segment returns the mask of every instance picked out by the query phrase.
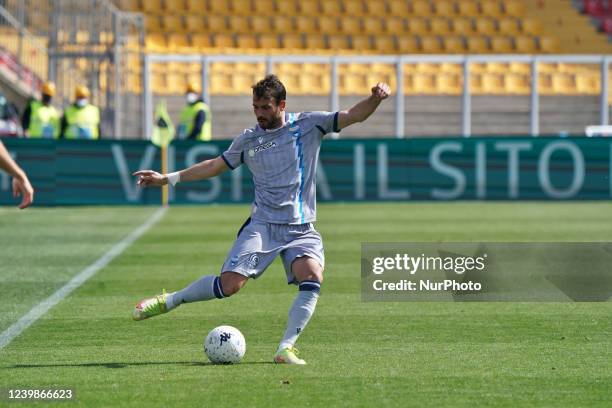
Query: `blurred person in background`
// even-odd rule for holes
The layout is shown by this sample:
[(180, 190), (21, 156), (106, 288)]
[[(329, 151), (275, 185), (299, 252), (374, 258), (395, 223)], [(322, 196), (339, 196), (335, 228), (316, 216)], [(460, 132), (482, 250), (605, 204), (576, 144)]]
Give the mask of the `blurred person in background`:
[(34, 98), (30, 100), (22, 116), (22, 126), (25, 136), (31, 138), (58, 138), (60, 133), (60, 113), (55, 107), (51, 105), (51, 102), (56, 90), (54, 82), (45, 82), (41, 90), (41, 101)]
[(203, 100), (197, 92), (195, 86), (190, 82), (186, 88), (186, 100), (187, 104), (181, 112), (177, 134), (177, 139), (185, 139), (203, 141), (211, 141), (211, 114), (209, 106)]
[(73, 139), (99, 139), (101, 135), (100, 126), (100, 111), (98, 107), (89, 103), (90, 91), (85, 85), (78, 85), (75, 90), (75, 102), (66, 109), (61, 121), (60, 134), (60, 138)]
[(0, 140), (0, 168), (13, 177), (12, 188), (14, 198), (15, 197), (22, 196), (22, 200), (19, 206), (20, 210), (28, 207), (33, 202), (34, 192), (33, 188), (26, 174), (17, 164), (13, 159)]

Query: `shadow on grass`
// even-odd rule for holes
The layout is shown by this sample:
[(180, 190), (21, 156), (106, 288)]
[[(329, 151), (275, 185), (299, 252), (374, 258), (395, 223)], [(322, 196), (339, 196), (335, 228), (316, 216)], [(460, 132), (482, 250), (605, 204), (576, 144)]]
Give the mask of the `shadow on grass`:
[[(187, 361), (180, 361), (178, 362), (133, 362), (129, 363), (113, 362), (98, 363), (94, 362), (88, 363), (62, 364), (18, 364), (10, 366), (4, 366), (3, 369), (16, 369), (39, 368), (73, 367), (100, 367), (114, 369), (143, 366), (167, 365), (190, 366), (231, 366), (234, 364), (214, 364), (209, 362)], [(241, 362), (240, 365), (260, 365), (275, 364), (273, 361), (255, 361), (253, 362)]]

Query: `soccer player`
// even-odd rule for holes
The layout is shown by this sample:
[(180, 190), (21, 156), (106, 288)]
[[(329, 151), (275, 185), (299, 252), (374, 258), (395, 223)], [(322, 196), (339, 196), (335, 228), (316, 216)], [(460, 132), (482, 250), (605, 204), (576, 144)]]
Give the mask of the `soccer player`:
[(282, 259), (288, 283), (298, 285), (300, 291), (290, 309), (285, 333), (274, 357), (276, 363), (305, 364), (298, 356), (294, 344), (314, 312), (323, 279), (324, 259), (322, 238), (313, 225), (316, 219), (316, 195), (315, 190), (316, 168), (323, 135), (340, 130), (352, 124), (366, 120), (390, 94), (389, 85), (380, 82), (371, 89), (371, 95), (346, 111), (286, 113), (286, 89), (276, 75), (269, 75), (253, 86), (253, 109), (258, 123), (237, 137), (226, 151), (214, 159), (206, 160), (179, 172), (162, 174), (149, 170), (135, 171), (139, 186), (157, 186), (212, 178), (227, 170), (246, 164), (253, 175), (255, 194), (251, 215), (239, 230), (236, 241), (227, 256), (218, 276), (212, 275), (204, 276), (183, 289), (172, 293), (165, 293), (139, 301), (133, 312), (133, 320), (143, 320), (169, 311), (185, 303), (228, 297), (239, 291), (249, 278), (258, 278), (279, 254)]
[(12, 187), (13, 191), (13, 196), (17, 197), (22, 194), (22, 200), (19, 206), (20, 210), (26, 208), (33, 202), (34, 191), (26, 174), (17, 164), (12, 158), (1, 141), (0, 142), (0, 168), (13, 177)]

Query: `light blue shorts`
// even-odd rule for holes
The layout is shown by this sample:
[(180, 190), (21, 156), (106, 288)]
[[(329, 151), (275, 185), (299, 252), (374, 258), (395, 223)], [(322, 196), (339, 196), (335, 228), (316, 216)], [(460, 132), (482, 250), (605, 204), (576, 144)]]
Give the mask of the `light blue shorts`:
[(275, 224), (248, 219), (239, 232), (236, 240), (228, 254), (220, 272), (235, 272), (250, 278), (258, 278), (274, 260), (279, 254), (283, 262), (288, 284), (298, 284), (291, 269), (292, 264), (295, 259), (301, 257), (309, 257), (315, 259), (324, 268), (324, 253), (321, 235), (315, 230), (312, 223), (299, 225)]

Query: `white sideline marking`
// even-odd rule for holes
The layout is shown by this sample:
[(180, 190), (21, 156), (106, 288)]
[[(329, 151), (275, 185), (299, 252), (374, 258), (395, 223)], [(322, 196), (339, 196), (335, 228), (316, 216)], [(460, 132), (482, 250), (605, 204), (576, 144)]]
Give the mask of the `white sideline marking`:
[(115, 245), (108, 251), (93, 263), (81, 271), (62, 287), (46, 299), (35, 306), (26, 314), (0, 334), (0, 350), (1, 350), (53, 307), (81, 285), (93, 276), (100, 270), (109, 264), (112, 260), (118, 256), (149, 229), (162, 218), (166, 211), (165, 206), (158, 210), (144, 223)]

